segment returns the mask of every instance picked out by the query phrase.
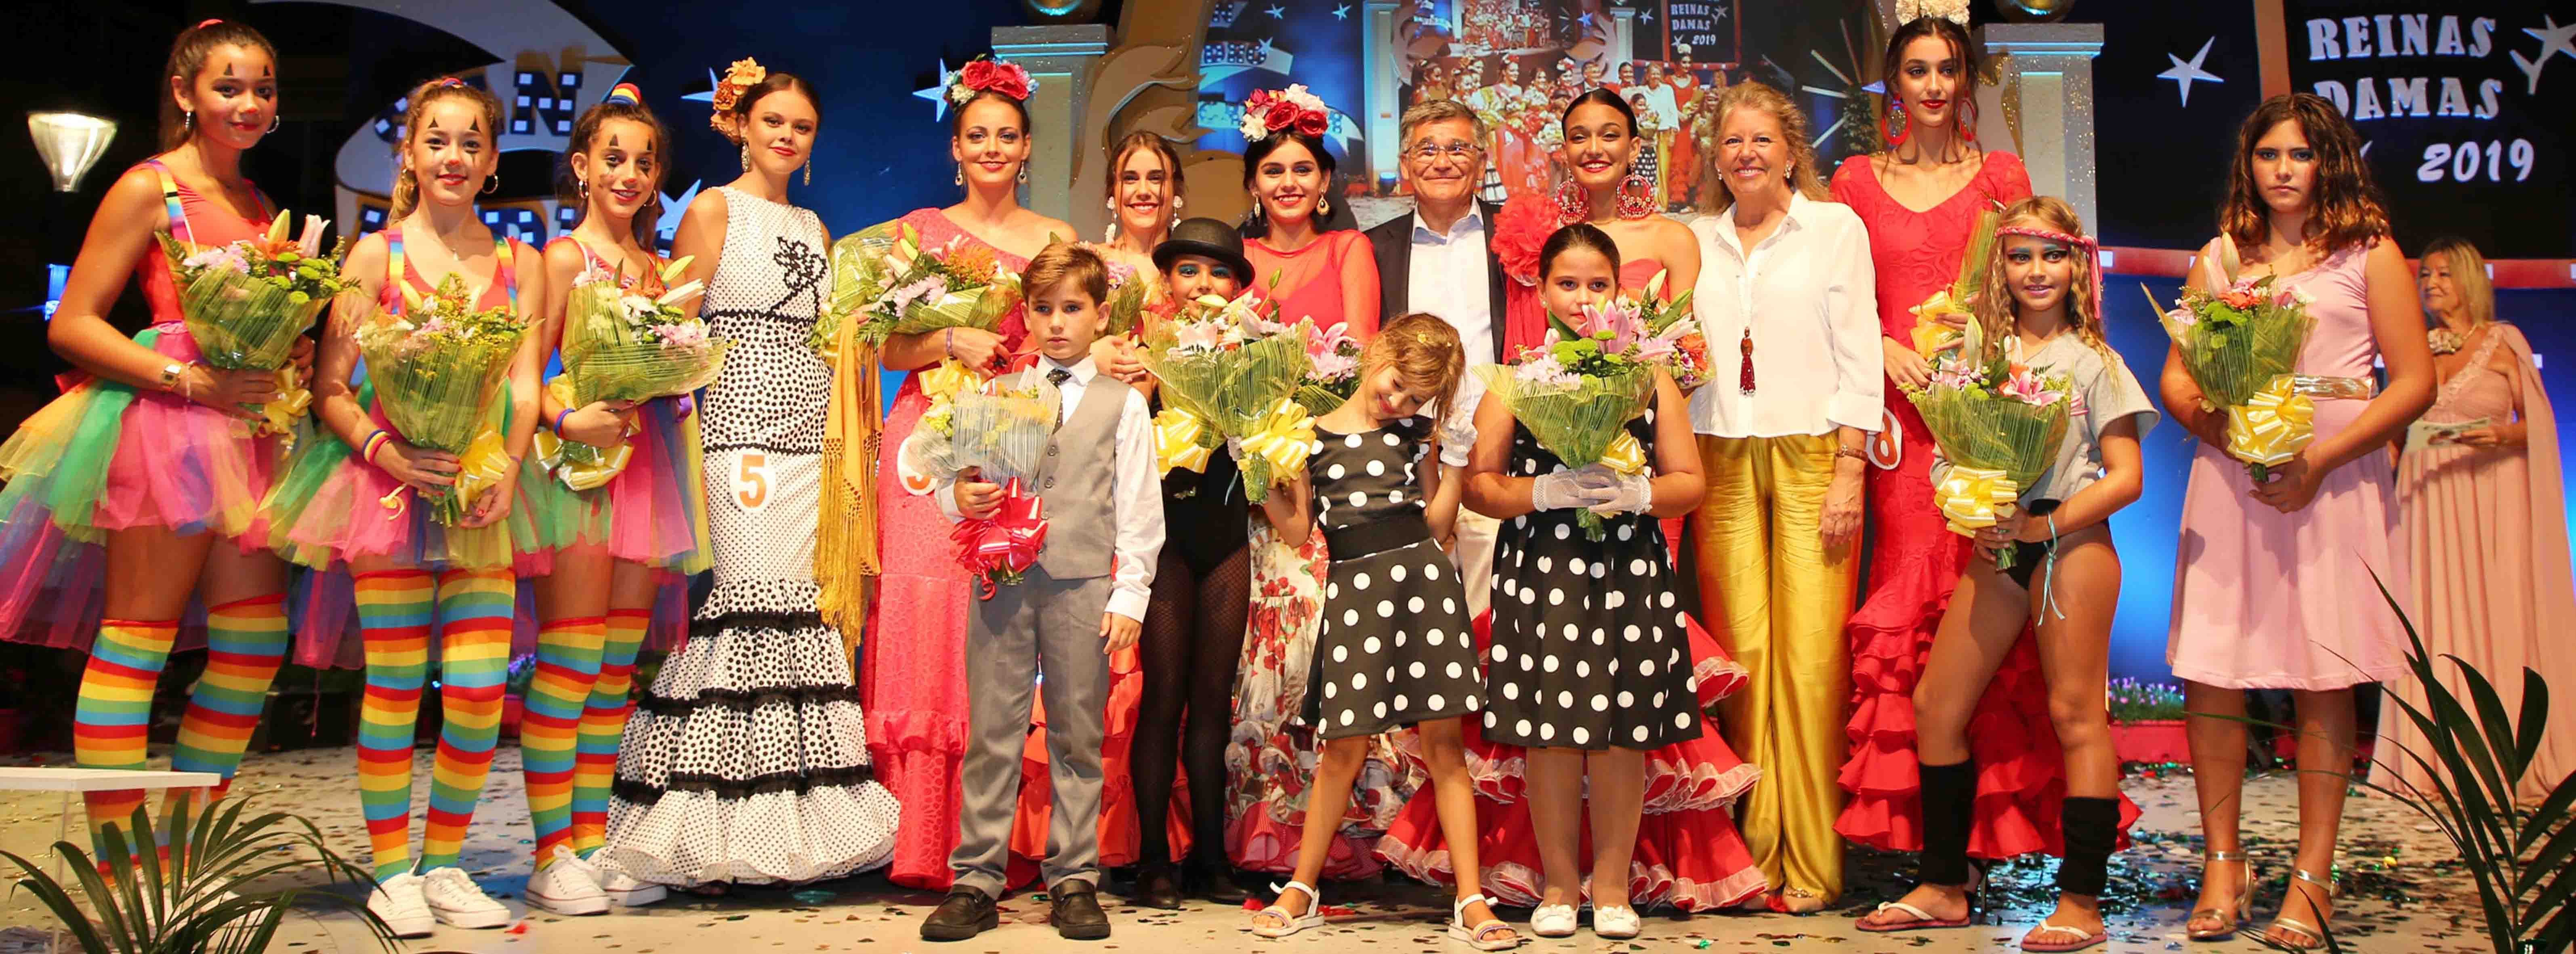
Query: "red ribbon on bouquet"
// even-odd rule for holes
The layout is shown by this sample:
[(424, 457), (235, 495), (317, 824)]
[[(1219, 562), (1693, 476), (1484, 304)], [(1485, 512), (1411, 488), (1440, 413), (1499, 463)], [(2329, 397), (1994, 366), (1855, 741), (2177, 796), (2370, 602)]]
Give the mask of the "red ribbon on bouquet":
[(1020, 479), (1014, 478), (1005, 485), (1005, 495), (995, 515), (988, 519), (960, 521), (952, 531), (952, 538), (960, 547), (958, 562), (976, 576), (980, 599), (989, 599), (997, 592), (996, 583), (1017, 584), (1033, 565), (1043, 547), (1048, 527), (1041, 497), (1024, 493)]

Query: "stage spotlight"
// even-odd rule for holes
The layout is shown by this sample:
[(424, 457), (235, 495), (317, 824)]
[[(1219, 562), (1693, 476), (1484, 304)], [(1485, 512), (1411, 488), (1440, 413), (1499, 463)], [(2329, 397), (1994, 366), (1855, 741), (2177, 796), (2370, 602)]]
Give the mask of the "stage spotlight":
[(107, 118), (73, 111), (29, 111), (28, 128), (41, 158), (51, 174), (55, 192), (77, 192), (79, 182), (101, 157), (117, 132), (118, 122)]

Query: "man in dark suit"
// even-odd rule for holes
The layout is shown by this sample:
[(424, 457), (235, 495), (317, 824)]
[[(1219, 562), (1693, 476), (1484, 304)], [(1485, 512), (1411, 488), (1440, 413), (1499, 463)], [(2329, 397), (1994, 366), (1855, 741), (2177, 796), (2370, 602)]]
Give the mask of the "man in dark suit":
[(1407, 110), (1401, 119), (1402, 177), (1416, 201), (1416, 211), (1368, 229), (1381, 284), (1381, 315), (1387, 319), (1413, 312), (1427, 312), (1450, 322), (1459, 331), (1470, 364), (1501, 363), (1505, 276), (1490, 250), (1489, 237), (1498, 208), (1473, 196), (1485, 173), (1487, 130), (1473, 110), (1451, 99), (1420, 102)]
[[(1418, 311), (1435, 315), (1457, 328), (1468, 365), (1502, 364), (1506, 275), (1490, 250), (1490, 230), (1500, 210), (1474, 196), (1485, 175), (1488, 131), (1474, 111), (1455, 100), (1437, 99), (1414, 104), (1400, 119), (1402, 177), (1416, 201), (1416, 210), (1367, 230), (1379, 276), (1383, 320)], [(1471, 617), (1486, 609), (1498, 521), (1460, 509), (1453, 550), (1466, 588)], [(1482, 390), (1472, 373), (1462, 383), (1453, 408), (1442, 408), (1441, 451), (1447, 479), (1455, 479), (1474, 441), (1473, 414)]]

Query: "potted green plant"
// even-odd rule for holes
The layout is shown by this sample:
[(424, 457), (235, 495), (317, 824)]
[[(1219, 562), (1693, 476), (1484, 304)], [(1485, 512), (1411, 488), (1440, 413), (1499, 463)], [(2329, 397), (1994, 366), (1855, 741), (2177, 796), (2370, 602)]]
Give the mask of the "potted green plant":
[(2182, 692), (2177, 685), (2125, 678), (2111, 681), (2108, 691), (2108, 707), (2116, 755), (2124, 763), (2168, 763), (2189, 761)]
[(128, 827), (109, 825), (101, 835), (105, 869), (74, 842), (58, 841), (52, 848), (71, 870), (88, 906), (86, 911), (69, 890), (30, 859), (0, 850), (0, 856), (19, 868), (16, 887), (34, 893), (85, 953), (92, 954), (249, 954), (267, 949), (286, 913), (305, 898), (356, 913), (385, 950), (398, 950), (391, 929), (359, 901), (336, 893), (306, 889), (256, 891), (251, 885), (260, 879), (320, 865), (333, 883), (346, 880), (372, 887), (374, 880), (366, 871), (332, 853), (311, 821), (279, 811), (244, 820), (248, 798), (222, 803), (193, 819), (184, 804), (172, 810), (166, 860), (148, 845), (130, 845), (125, 833), (152, 831), (146, 809), (137, 807)]

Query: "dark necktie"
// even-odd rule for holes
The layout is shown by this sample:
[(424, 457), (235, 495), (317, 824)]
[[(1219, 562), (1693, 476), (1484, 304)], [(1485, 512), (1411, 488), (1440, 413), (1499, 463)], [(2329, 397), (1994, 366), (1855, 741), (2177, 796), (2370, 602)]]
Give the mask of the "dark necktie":
[(1061, 368), (1055, 368), (1047, 371), (1046, 378), (1050, 385), (1061, 387), (1072, 375), (1069, 370)]

